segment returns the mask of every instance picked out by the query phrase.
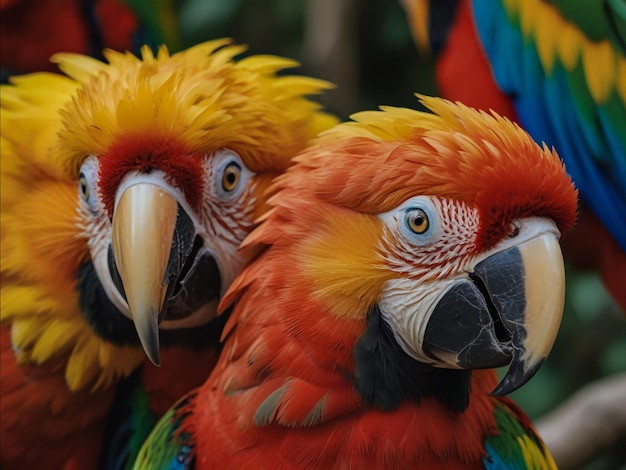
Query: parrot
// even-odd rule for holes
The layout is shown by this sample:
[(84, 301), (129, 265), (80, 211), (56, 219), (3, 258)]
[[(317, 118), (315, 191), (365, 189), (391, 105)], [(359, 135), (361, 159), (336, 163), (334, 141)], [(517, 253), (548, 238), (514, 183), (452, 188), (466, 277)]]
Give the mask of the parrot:
[[(537, 144), (526, 132), (506, 118), (435, 97), (418, 95), (429, 112), (385, 106), (376, 111), (364, 111), (323, 133), (295, 157), (295, 163), (268, 188), (270, 209), (240, 246), (252, 256), (220, 302), (220, 310), (232, 309), (223, 331), (224, 348), (207, 382), (181, 399), (158, 423), (140, 451), (134, 469), (278, 468), (282, 469), (395, 468), (454, 469), (557, 468), (527, 416), (505, 395), (528, 382), (550, 352), (560, 323), (564, 300), (564, 265), (558, 239), (575, 223), (578, 195), (555, 150)], [(494, 368), (509, 365), (507, 372), (499, 383)]]
[(626, 123), (626, 6), (622, 0), (591, 0), (571, 2), (560, 0), (402, 0), (418, 47), (422, 52), (437, 52), (436, 79), (442, 97), (483, 109), (491, 109), (520, 123), (535, 140), (555, 147), (580, 191), (581, 212), (577, 226), (563, 241), (564, 257), (575, 266), (598, 271), (607, 289), (626, 315)]
[(332, 87), (327, 81), (282, 72), (298, 64), (290, 59), (267, 55), (242, 56), (247, 48), (228, 39), (216, 39), (171, 55), (165, 45), (156, 53), (144, 46), (140, 56), (105, 49), (106, 62), (76, 53), (58, 53), (51, 58), (65, 74), (42, 72), (11, 78), (11, 84), (0, 86), (1, 116), (1, 278), (0, 457), (2, 468), (80, 469), (96, 467), (107, 421), (120, 380), (139, 373), (152, 411), (158, 417), (183, 395), (204, 382), (219, 353), (219, 338), (226, 316), (217, 318), (217, 303), (247, 259), (237, 248), (267, 207), (263, 194), (273, 178), (290, 166), (292, 157), (320, 132), (338, 121), (310, 97)]

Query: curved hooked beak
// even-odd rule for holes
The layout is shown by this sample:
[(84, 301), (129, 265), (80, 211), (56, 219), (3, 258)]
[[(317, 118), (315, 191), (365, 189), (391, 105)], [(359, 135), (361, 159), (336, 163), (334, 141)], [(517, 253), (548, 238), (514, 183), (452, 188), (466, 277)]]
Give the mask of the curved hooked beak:
[(178, 213), (178, 203), (171, 195), (155, 185), (144, 183), (131, 186), (122, 193), (115, 210), (112, 223), (113, 229), (112, 241), (113, 253), (131, 315), (142, 345), (149, 359), (156, 365), (160, 365), (158, 324), (165, 300), (168, 286), (166, 282), (168, 268)]
[(525, 384), (537, 371), (549, 353), (556, 338), (563, 311), (565, 287), (564, 266), (557, 233), (549, 230), (520, 244), (494, 254), (476, 264), (470, 278), (457, 281), (445, 291), (432, 312), (424, 334), (423, 348), (432, 356), (452, 367), (468, 369), (490, 368), (510, 365), (508, 372), (491, 394), (497, 396), (508, 394)]
[(219, 298), (222, 281), (217, 261), (211, 251), (207, 249), (192, 220), (174, 196), (168, 192), (164, 182), (157, 179), (154, 183), (141, 179), (123, 187), (117, 201), (112, 219), (112, 240), (109, 249), (108, 267), (112, 281), (128, 305), (128, 315), (133, 320), (140, 341), (148, 357), (155, 365), (159, 365), (159, 329), (177, 329), (194, 328), (209, 323), (216, 315), (216, 303)]

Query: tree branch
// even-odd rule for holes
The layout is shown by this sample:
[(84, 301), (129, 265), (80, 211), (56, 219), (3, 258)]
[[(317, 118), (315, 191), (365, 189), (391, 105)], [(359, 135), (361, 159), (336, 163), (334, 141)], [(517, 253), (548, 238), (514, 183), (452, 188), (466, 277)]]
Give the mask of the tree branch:
[(565, 403), (542, 418), (536, 424), (539, 432), (554, 457), (559, 468), (563, 470), (578, 468), (594, 456), (614, 445), (626, 435), (626, 373), (601, 379), (584, 387)]

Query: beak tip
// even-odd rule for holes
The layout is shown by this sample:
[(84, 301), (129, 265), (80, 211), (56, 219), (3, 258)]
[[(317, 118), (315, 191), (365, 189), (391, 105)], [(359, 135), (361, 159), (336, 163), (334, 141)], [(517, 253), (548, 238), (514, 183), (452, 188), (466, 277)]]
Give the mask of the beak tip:
[(510, 394), (525, 385), (536, 373), (542, 365), (545, 359), (546, 358), (541, 358), (541, 359), (530, 364), (526, 364), (522, 361), (513, 361), (505, 376), (490, 394), (490, 396), (499, 397)]
[(155, 366), (160, 367), (161, 362), (160, 359), (160, 353), (159, 349), (158, 338), (157, 341), (152, 343), (149, 348), (144, 345), (144, 350), (148, 358)]
[(149, 360), (156, 366), (160, 366), (160, 347), (158, 323), (158, 316), (155, 310), (151, 310), (151, 313), (147, 315), (136, 315), (134, 320), (137, 333), (142, 347)]
[(159, 367), (160, 367), (161, 363), (160, 362), (160, 358), (158, 357), (156, 358), (149, 358), (151, 362), (152, 362), (154, 366)]

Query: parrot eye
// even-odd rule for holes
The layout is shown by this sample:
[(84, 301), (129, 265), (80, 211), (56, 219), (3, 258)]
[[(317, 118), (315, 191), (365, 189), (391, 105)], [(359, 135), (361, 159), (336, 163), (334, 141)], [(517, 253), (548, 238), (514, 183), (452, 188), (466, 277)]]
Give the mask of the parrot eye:
[(418, 234), (424, 234), (428, 230), (430, 225), (428, 217), (424, 210), (417, 208), (412, 208), (406, 211), (405, 220), (407, 226), (413, 233)]
[(222, 187), (225, 192), (230, 192), (236, 189), (240, 181), (241, 175), (241, 168), (239, 164), (235, 162), (230, 162), (225, 168), (222, 177)]
[(396, 208), (390, 211), (379, 215), (383, 222), (391, 229), (391, 233), (395, 233), (400, 240), (407, 243), (412, 247), (422, 247), (430, 245), (437, 241), (441, 237), (442, 225), (441, 209), (440, 202), (434, 198), (429, 196), (416, 196), (407, 200)]
[(205, 173), (210, 179), (211, 183), (208, 187), (212, 194), (212, 197), (216, 197), (223, 202), (231, 202), (237, 200), (244, 192), (248, 188), (254, 173), (247, 168), (242, 159), (237, 153), (229, 149), (222, 149), (207, 157), (205, 165)]
[(90, 192), (88, 182), (86, 176), (81, 172), (79, 176), (79, 191), (84, 200), (87, 201), (89, 200)]
[(94, 211), (97, 205), (98, 200), (96, 186), (97, 188), (99, 166), (97, 157), (93, 156), (88, 156), (81, 166), (78, 178), (78, 190), (80, 199), (83, 201), (90, 210)]

